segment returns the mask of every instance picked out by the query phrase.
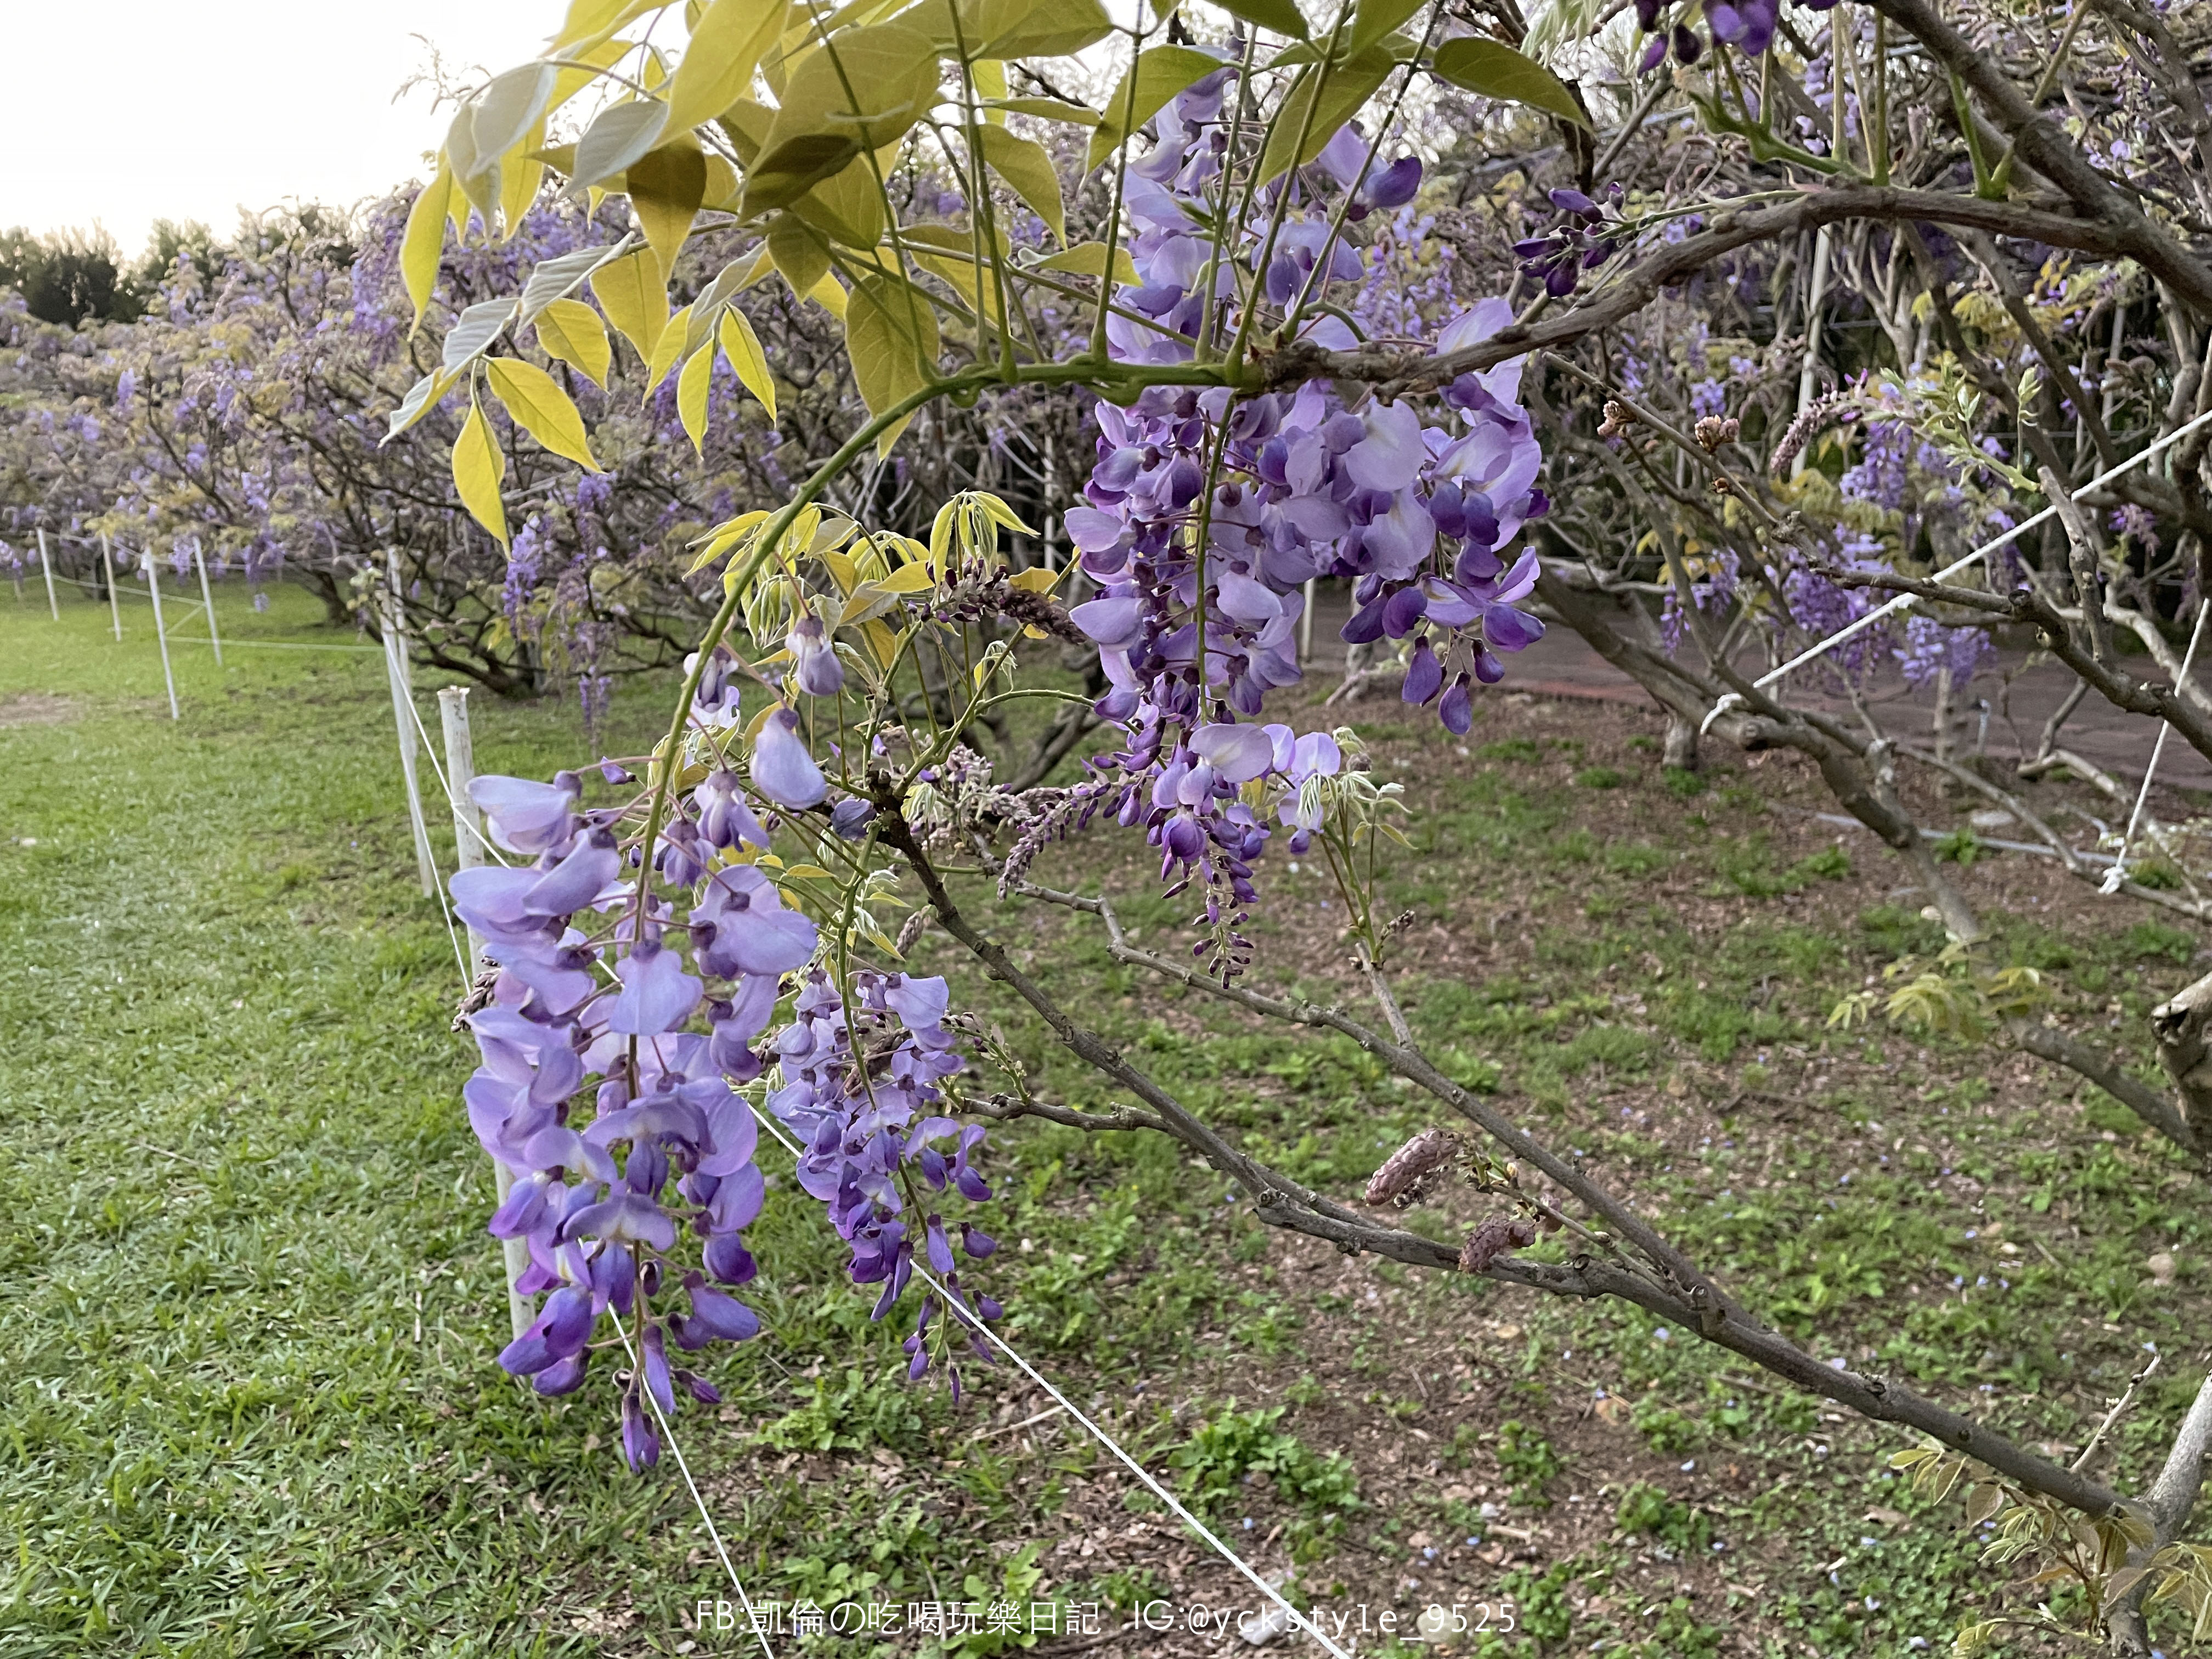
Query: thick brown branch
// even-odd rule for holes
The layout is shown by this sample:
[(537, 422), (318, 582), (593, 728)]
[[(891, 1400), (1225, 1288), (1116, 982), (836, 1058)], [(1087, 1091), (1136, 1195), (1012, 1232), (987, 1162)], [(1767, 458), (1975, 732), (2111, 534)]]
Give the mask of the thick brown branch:
[(2197, 1160), (2203, 1161), (2203, 1151), (2190, 1125), (2172, 1104), (2151, 1088), (2126, 1074), (2117, 1060), (2088, 1048), (2056, 1027), (2020, 1018), (2008, 1026), (2016, 1047), (2075, 1073), (2124, 1104), (2152, 1128)]

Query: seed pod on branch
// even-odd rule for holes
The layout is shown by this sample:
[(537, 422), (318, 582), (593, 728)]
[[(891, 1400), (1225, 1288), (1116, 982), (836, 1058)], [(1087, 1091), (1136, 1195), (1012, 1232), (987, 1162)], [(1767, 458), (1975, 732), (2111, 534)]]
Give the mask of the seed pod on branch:
[(1393, 1203), (1401, 1207), (1413, 1201), (1424, 1181), (1448, 1164), (1458, 1153), (1458, 1139), (1448, 1131), (1433, 1127), (1420, 1132), (1407, 1141), (1374, 1173), (1365, 1190), (1365, 1202), (1375, 1206)]
[(1525, 1217), (1493, 1217), (1483, 1222), (1467, 1237), (1460, 1258), (1461, 1271), (1477, 1274), (1486, 1271), (1495, 1260), (1516, 1249), (1534, 1243), (1539, 1232), (1537, 1222)]

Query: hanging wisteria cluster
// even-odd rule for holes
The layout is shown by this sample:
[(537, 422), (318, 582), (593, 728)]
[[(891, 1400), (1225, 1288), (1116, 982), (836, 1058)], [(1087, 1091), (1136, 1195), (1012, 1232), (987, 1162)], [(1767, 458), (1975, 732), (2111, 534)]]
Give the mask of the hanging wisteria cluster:
[[(1549, 507), (1536, 483), (1543, 453), (1518, 397), (1522, 359), (1452, 381), (1437, 424), (1404, 402), (1352, 408), (1323, 384), (1238, 399), (1224, 388), (1152, 387), (1127, 407), (1100, 402), (1097, 466), (1066, 526), (1099, 593), (1072, 614), (1097, 645), (1110, 686), (1097, 712), (1132, 732), (1127, 747), (1094, 763), (1123, 824), (1143, 824), (1170, 880), (1203, 883), (1214, 971), (1234, 973), (1248, 947), (1234, 930), (1255, 897), (1250, 866), (1270, 834), (1243, 796), (1249, 785), (1283, 788), (1279, 820), (1298, 832), (1302, 785), (1337, 765), (1335, 744), (1254, 724), (1268, 691), (1298, 680), (1296, 640), (1309, 582), (1323, 576), (1349, 580), (1355, 611), (1341, 632), (1350, 644), (1409, 641), (1404, 700), (1434, 706), (1447, 729), (1463, 734), (1472, 723), (1472, 684), (1503, 678), (1499, 658), (1540, 638), (1543, 625), (1519, 608), (1538, 574), (1533, 550), (1506, 561), (1519, 530)], [(1224, 108), (1235, 76), (1224, 70), (1171, 100), (1154, 122), (1155, 143), (1125, 185), (1138, 283), (1121, 289), (1123, 304), (1156, 325), (1117, 316), (1108, 329), (1117, 357), (1133, 362), (1182, 362), (1209, 331), (1226, 338), (1243, 325), (1237, 265), (1298, 336), (1335, 349), (1355, 343), (1346, 323), (1322, 311), (1300, 320), (1335, 285), (1364, 283), (1367, 264), (1341, 230), (1352, 216), (1403, 204), (1419, 185), (1415, 157), (1376, 167), (1370, 142), (1347, 125), (1304, 167), (1257, 196), (1235, 247), (1217, 262), (1213, 233), (1232, 118)], [(1453, 317), (1434, 343), (1445, 351), (1483, 341), (1512, 320), (1507, 303), (1490, 299)], [(1219, 271), (1210, 295), (1194, 288), (1208, 268)]]
[[(711, 1382), (669, 1363), (669, 1343), (685, 1353), (758, 1334), (759, 1317), (732, 1293), (757, 1273), (742, 1236), (764, 1200), (755, 1105), (737, 1091), (774, 1067), (781, 1082), (757, 1096), (804, 1147), (797, 1178), (851, 1243), (854, 1279), (884, 1285), (875, 1316), (888, 1316), (908, 1284), (918, 1250), (954, 1296), (948, 1308), (926, 1297), (908, 1346), (918, 1377), (957, 1331), (988, 1360), (973, 1322), (1000, 1316), (994, 1299), (963, 1293), (939, 1193), (978, 1203), (991, 1194), (972, 1161), (984, 1133), (944, 1115), (940, 1083), (964, 1064), (944, 1027), (945, 981), (866, 969), (852, 975), (849, 1006), (821, 967), (805, 973), (781, 1023), (786, 980), (816, 957), (820, 932), (752, 862), (769, 838), (747, 795), (768, 813), (796, 813), (822, 800), (824, 782), (781, 709), (764, 723), (746, 781), (718, 766), (687, 791), (658, 846), (656, 884), (624, 882), (643, 836), (623, 835), (643, 799), (586, 808), (580, 775), (564, 772), (548, 784), (492, 775), (470, 787), (498, 846), (529, 862), (461, 871), (451, 884), (456, 908), (499, 967), (487, 1005), (466, 1015), (483, 1061), (465, 1090), (470, 1119), (484, 1149), (516, 1178), (489, 1231), (526, 1241), (532, 1265), (515, 1289), (548, 1294), (538, 1319), (500, 1355), (501, 1365), (550, 1395), (579, 1388), (597, 1346), (634, 1344), (637, 1364), (623, 1376), (623, 1446), (634, 1468), (656, 1462), (659, 1442), (646, 1396), (672, 1415), (679, 1387), (703, 1402), (720, 1398)], [(713, 684), (694, 710), (708, 731), (735, 719), (735, 688)], [(967, 1255), (988, 1256), (994, 1243), (963, 1218), (957, 1224)], [(594, 774), (617, 789), (635, 780), (611, 763)], [(624, 1328), (594, 1342), (603, 1316)]]

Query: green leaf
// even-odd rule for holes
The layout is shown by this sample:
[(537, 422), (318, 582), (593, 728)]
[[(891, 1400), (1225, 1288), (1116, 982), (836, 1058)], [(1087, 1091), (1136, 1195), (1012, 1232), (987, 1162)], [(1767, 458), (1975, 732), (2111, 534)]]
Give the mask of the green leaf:
[(1018, 137), (1001, 127), (984, 125), (976, 132), (984, 160), (1048, 225), (1058, 242), (1066, 243), (1065, 210), (1059, 179), (1050, 155), (1039, 143)]
[(1586, 128), (1591, 124), (1565, 83), (1542, 65), (1498, 40), (1471, 37), (1449, 40), (1437, 50), (1431, 67), (1438, 76), (1477, 94), (1540, 110)]
[(872, 251), (884, 234), (883, 195), (876, 176), (878, 165), (887, 178), (895, 171), (897, 157), (895, 145), (881, 154), (874, 165), (864, 153), (826, 179), (820, 180), (790, 205), (790, 210), (842, 246)]
[(569, 396), (545, 370), (519, 358), (489, 359), (485, 368), (491, 388), (513, 420), (548, 451), (574, 461), (594, 472), (600, 470), (590, 449), (581, 416)]
[(453, 474), (459, 499), (469, 512), (504, 548), (508, 544), (508, 535), (500, 488), (507, 463), (480, 406), (472, 398), (470, 414), (455, 444), (452, 458)]
[(958, 0), (957, 14), (941, 0), (907, 15), (928, 31), (937, 51), (972, 63), (1034, 57), (1067, 57), (1106, 38), (1113, 30), (1112, 21), (1097, 0)]
[[(1108, 266), (1108, 250), (1103, 243), (1085, 240), (1036, 262), (1034, 269), (1103, 276)], [(1135, 284), (1140, 280), (1127, 248), (1118, 246), (1111, 250), (1112, 279), (1115, 283)]]
[(803, 133), (767, 147), (747, 173), (741, 210), (748, 217), (791, 206), (817, 185), (844, 169), (864, 149), (859, 139), (843, 132)]
[(1086, 173), (1106, 159), (1172, 98), (1205, 76), (1225, 66), (1217, 56), (1187, 46), (1170, 45), (1153, 47), (1141, 53), (1104, 104), (1103, 118), (1091, 139), (1084, 168)]
[(828, 273), (831, 267), (829, 254), (820, 238), (793, 214), (780, 214), (768, 222), (766, 246), (778, 271), (784, 276), (796, 295), (805, 296)]
[(1347, 55), (1356, 55), (1404, 25), (1419, 12), (1425, 0), (1359, 0), (1346, 44)]
[(1309, 39), (1309, 27), (1293, 0), (1215, 0), (1224, 9), (1258, 27), (1281, 35), (1300, 40)]
[(687, 131), (682, 138), (653, 150), (631, 165), (626, 173), (626, 185), (635, 218), (665, 270), (672, 270), (704, 198), (707, 179), (706, 156)]
[(1300, 71), (1276, 118), (1260, 165), (1260, 178), (1263, 184), (1314, 160), (1340, 129), (1373, 95), (1396, 65), (1396, 58), (1382, 46), (1373, 46), (1335, 66), (1315, 65)]
[(933, 376), (939, 349), (939, 328), (927, 297), (900, 277), (872, 275), (862, 277), (847, 296), (845, 330), (847, 350), (856, 385), (870, 413), (878, 414), (926, 386)]

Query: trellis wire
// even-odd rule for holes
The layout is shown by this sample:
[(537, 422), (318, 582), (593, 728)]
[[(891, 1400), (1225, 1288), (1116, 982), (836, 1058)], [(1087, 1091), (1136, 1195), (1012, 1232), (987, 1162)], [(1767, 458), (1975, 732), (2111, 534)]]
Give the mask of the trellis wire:
[[(1171, 1492), (966, 1304), (916, 1261), (913, 1273), (950, 1305), (958, 1310), (973, 1326), (1131, 1472), (1181, 1520), (1283, 1611), (1289, 1620), (1340, 1659), (1353, 1657), (1297, 1609), (1293, 1604), (1175, 1498)], [(755, 1115), (795, 1161), (801, 1154), (777, 1121), (763, 1112)]]
[[(1911, 607), (1921, 596), (1902, 592), (1753, 681), (1755, 689), (1764, 690), (1805, 664), (1814, 660), (1894, 612)], [(1929, 580), (1939, 585), (2053, 517), (2059, 510), (2054, 503), (1971, 551), (1938, 572)], [(2081, 486), (2075, 495), (2087, 495), (2126, 472), (2212, 421), (2212, 411), (2207, 411)], [(1716, 708), (1716, 716), (1722, 706), (1740, 706), (1743, 699), (1731, 692)]]
[[(917, 1263), (915, 1272), (951, 1305), (958, 1307), (987, 1338), (1134, 1474), (1199, 1536), (1284, 1611), (1285, 1616), (1339, 1659), (1353, 1657), (1304, 1616), (1292, 1604), (1183, 1505), (1134, 1458), (1023, 1357)], [(647, 1389), (647, 1401), (663, 1432), (764, 1652), (769, 1652), (767, 1642), (671, 1426)], [(755, 1115), (780, 1145), (796, 1159), (799, 1152), (775, 1120), (763, 1112)], [(434, 773), (459, 824), (464, 818), (446, 775), (432, 758)], [(618, 1316), (611, 1316), (635, 1369), (635, 1352)], [(465, 991), (473, 988), (473, 981), (463, 971)]]
[[(2144, 816), (2148, 799), (2172, 730), (2171, 721), (2161, 720), (2153, 751), (2113, 862), (2100, 884), (2100, 892), (2108, 896), (2118, 893), (2125, 877), (2127, 857), (2134, 838)], [(2207, 612), (2212, 606), (2201, 600), (2187, 648), (2175, 678), (2175, 696), (2182, 695), (2203, 634)]]

